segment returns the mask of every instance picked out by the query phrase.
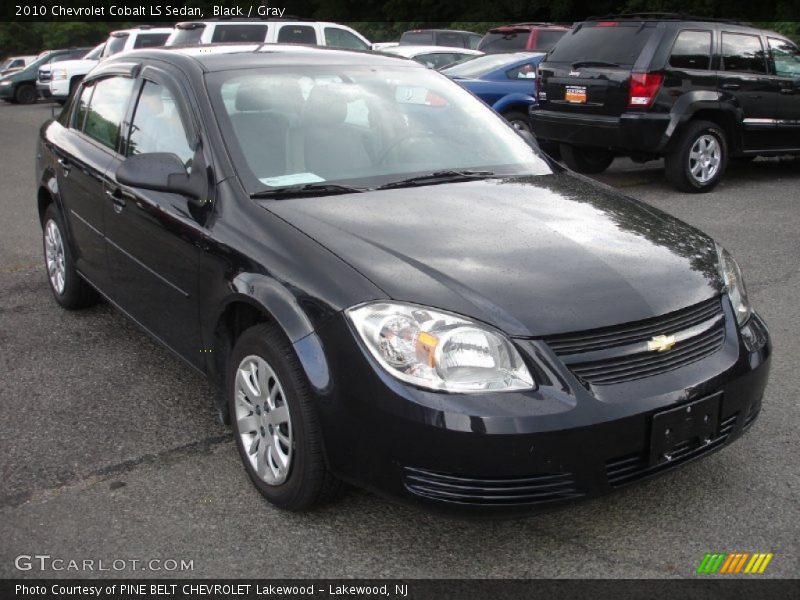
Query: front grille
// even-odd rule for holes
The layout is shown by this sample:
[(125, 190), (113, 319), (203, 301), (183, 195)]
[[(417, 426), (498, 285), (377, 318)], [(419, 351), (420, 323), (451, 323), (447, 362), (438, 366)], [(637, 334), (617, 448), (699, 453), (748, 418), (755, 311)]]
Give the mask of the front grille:
[(439, 473), (421, 469), (406, 467), (404, 481), (406, 489), (413, 494), (422, 498), (439, 502), (475, 506), (520, 506), (575, 499), (585, 495), (578, 488), (573, 475), (569, 473), (555, 473), (535, 475), (522, 478), (476, 478)]
[(38, 73), (38, 80), (41, 82), (48, 82), (50, 81), (52, 76), (52, 72), (49, 70), (39, 70)]
[[(574, 374), (586, 383), (597, 385), (615, 384), (655, 375), (679, 368), (707, 357), (718, 350), (725, 338), (724, 319), (720, 298), (718, 297), (688, 308), (659, 317), (633, 323), (586, 332), (562, 335), (545, 338), (545, 342), (559, 355)], [(655, 336), (664, 334), (675, 335), (680, 340), (667, 352), (655, 352), (648, 350), (646, 342)]]
[(689, 441), (676, 445), (671, 452), (672, 459), (668, 462), (654, 465), (649, 465), (647, 453), (640, 453), (611, 460), (606, 462), (606, 472), (609, 484), (613, 487), (624, 485), (663, 471), (668, 470), (708, 453), (724, 444), (732, 432), (739, 413), (735, 413), (722, 421), (717, 435), (706, 444), (698, 445)]

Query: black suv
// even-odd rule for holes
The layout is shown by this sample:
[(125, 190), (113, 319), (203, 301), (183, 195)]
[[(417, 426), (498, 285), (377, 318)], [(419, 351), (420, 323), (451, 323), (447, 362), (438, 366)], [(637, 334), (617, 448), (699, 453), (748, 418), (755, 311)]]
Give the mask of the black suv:
[(759, 155), (800, 154), (800, 52), (793, 42), (777, 33), (734, 23), (664, 15), (625, 15), (594, 19), (578, 24), (564, 36), (539, 66), (539, 104), (531, 113), (534, 133), (541, 141), (560, 144), (561, 156), (570, 169), (584, 173), (600, 173), (608, 167), (615, 156), (629, 156), (639, 162), (665, 157), (666, 177), (678, 189), (689, 192), (707, 192), (719, 182), (730, 159), (747, 160)]

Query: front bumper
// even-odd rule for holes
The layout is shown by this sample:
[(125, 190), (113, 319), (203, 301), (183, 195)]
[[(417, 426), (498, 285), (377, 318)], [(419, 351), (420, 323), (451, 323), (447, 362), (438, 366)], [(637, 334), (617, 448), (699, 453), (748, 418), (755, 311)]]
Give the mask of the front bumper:
[(48, 89), (51, 97), (57, 100), (65, 100), (69, 97), (70, 89), (70, 82), (65, 79), (54, 79), (49, 82)]
[(599, 115), (585, 115), (532, 108), (530, 114), (533, 133), (539, 139), (581, 146), (610, 148), (618, 152), (645, 153), (659, 154), (664, 151), (676, 126), (671, 115), (663, 113), (625, 113), (618, 117)]
[[(402, 384), (380, 370), (360, 348), (343, 316), (333, 318), (315, 334), (295, 344), (302, 361), (307, 366), (316, 391), (328, 465), (337, 476), (382, 494), (433, 508), (464, 514), (529, 514), (578, 499), (604, 495), (622, 486), (654, 476), (726, 446), (751, 426), (759, 412), (768, 376), (771, 347), (767, 334), (761, 347), (750, 353), (741, 341), (728, 302), (725, 344), (714, 354), (675, 371), (618, 385), (583, 386), (540, 340), (515, 341), (542, 383), (536, 391), (477, 395), (432, 393)], [(675, 451), (670, 461), (650, 464), (652, 415), (714, 395), (720, 396), (718, 423), (711, 438)], [(322, 348), (327, 359), (327, 368), (319, 369)], [(752, 316), (767, 332), (759, 316)]]

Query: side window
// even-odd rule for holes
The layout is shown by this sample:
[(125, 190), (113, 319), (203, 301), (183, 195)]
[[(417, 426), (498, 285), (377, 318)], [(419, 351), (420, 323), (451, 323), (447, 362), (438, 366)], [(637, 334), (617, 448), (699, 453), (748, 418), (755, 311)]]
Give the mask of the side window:
[(669, 66), (681, 69), (698, 69), (705, 70), (710, 68), (711, 50), (711, 31), (681, 31), (674, 44), (669, 61)]
[(763, 74), (767, 73), (765, 57), (760, 38), (758, 36), (723, 32), (722, 37), (722, 47), (723, 71)]
[(194, 153), (189, 142), (173, 95), (168, 89), (157, 83), (145, 80), (133, 117), (126, 155), (128, 156), (146, 153), (163, 152), (176, 154), (188, 168)]
[(265, 41), (268, 27), (267, 25), (229, 25), (217, 24), (214, 30), (211, 41), (213, 43), (237, 42), (244, 43), (252, 42), (261, 43)]
[(83, 129), (85, 134), (113, 150), (117, 149), (119, 140), (120, 128), (133, 87), (133, 80), (125, 77), (111, 77), (99, 81), (94, 85), (95, 89), (90, 102)]
[(134, 41), (133, 47), (134, 49), (143, 48), (160, 47), (164, 45), (169, 36), (169, 33), (145, 33), (147, 34), (139, 33)]
[(772, 38), (768, 38), (770, 50), (775, 66), (776, 74), (780, 76), (791, 77), (796, 77), (800, 76), (800, 50), (792, 44), (786, 41)]
[(9, 64), (7, 68), (13, 68), (25, 66), (23, 61), (18, 59), (13, 61)]
[(480, 36), (476, 34), (471, 34), (468, 38), (468, 48), (471, 49), (477, 49), (479, 44), (481, 40), (481, 36)]
[(439, 32), (437, 36), (437, 45), (441, 46), (454, 47), (459, 47), (463, 48), (465, 46), (464, 43), (463, 37), (461, 34), (449, 32)]
[(348, 49), (365, 50), (369, 49), (367, 45), (360, 39), (349, 31), (334, 27), (324, 27), (325, 44), (328, 46)]
[(506, 76), (510, 79), (516, 80), (519, 79), (536, 79), (536, 68), (533, 64), (527, 63), (520, 66), (506, 71)]
[(314, 27), (305, 25), (283, 25), (280, 30), (277, 41), (279, 43), (317, 44), (316, 33)]
[(124, 49), (127, 40), (130, 34), (124, 33), (125, 34), (111, 35), (105, 46), (103, 53), (103, 57), (108, 57), (120, 52)]
[(82, 131), (92, 94), (94, 90), (94, 85), (90, 84), (84, 87), (81, 92), (80, 97), (77, 102), (73, 124), (73, 128)]

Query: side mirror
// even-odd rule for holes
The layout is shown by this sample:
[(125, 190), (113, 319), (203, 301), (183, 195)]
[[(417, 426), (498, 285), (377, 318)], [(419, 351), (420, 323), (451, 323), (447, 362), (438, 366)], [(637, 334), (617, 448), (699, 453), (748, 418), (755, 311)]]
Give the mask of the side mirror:
[(203, 195), (203, 176), (199, 173), (195, 176), (196, 168), (190, 175), (181, 160), (177, 155), (170, 153), (146, 153), (128, 157), (117, 169), (116, 176), (118, 182), (131, 187), (171, 193), (181, 194), (195, 200), (200, 199)]

